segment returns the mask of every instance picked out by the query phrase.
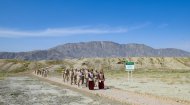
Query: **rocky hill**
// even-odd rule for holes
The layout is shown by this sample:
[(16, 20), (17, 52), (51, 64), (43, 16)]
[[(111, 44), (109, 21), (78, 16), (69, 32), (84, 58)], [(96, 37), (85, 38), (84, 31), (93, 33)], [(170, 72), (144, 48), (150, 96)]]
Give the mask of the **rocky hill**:
[(161, 49), (155, 49), (151, 47), (147, 46), (143, 44), (119, 44), (114, 42), (106, 41), (93, 41), (91, 42), (69, 43), (57, 46), (53, 48), (47, 50), (43, 50), (26, 52), (17, 52), (19, 53), (11, 52), (0, 52), (0, 59), (15, 59), (34, 60), (47, 60), (52, 59), (57, 60), (55, 59), (75, 58), (81, 58), (104, 57), (190, 57), (190, 52), (188, 52), (178, 49), (171, 48)]

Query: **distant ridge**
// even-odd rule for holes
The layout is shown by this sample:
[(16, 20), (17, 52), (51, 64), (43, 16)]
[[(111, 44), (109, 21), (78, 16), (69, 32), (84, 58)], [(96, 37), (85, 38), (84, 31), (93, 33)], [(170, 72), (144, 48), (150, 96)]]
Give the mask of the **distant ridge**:
[(190, 52), (185, 51), (183, 50), (171, 48), (159, 49), (155, 49), (146, 45), (142, 44), (138, 44), (134, 43), (130, 44), (119, 44), (114, 42), (108, 41), (92, 41), (90, 42), (70, 43), (65, 44), (57, 46), (47, 50), (43, 50), (26, 52), (17, 52), (19, 53), (11, 52), (0, 52), (0, 59), (15, 59), (34, 60), (45, 60), (54, 59), (52, 60), (59, 59), (71, 58), (92, 57), (190, 57)]

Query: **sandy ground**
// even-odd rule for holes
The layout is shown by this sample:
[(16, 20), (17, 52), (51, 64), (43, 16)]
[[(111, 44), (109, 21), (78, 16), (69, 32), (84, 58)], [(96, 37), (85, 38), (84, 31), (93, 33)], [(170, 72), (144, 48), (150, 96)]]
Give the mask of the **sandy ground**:
[(82, 93), (74, 91), (71, 90), (62, 86), (53, 85), (47, 82), (42, 81), (38, 79), (30, 77), (31, 76), (18, 76), (14, 77), (8, 77), (4, 80), (0, 80), (0, 105), (121, 105), (118, 103), (114, 103), (113, 101), (107, 100), (103, 98), (96, 96), (91, 96), (83, 95)]
[(172, 98), (177, 101), (189, 101), (190, 103), (190, 83), (182, 83), (184, 84), (179, 83), (175, 83), (169, 84), (165, 82), (163, 82), (159, 80), (144, 78), (134, 78), (129, 80), (131, 81), (128, 81), (128, 78), (123, 78), (125, 77), (119, 78), (109, 78), (109, 76), (106, 80), (106, 84), (110, 86), (112, 86), (116, 88), (128, 91), (130, 91), (138, 93), (150, 94), (160, 96), (164, 98)]
[[(62, 84), (71, 88), (77, 89), (88, 93), (96, 95), (117, 101), (121, 102), (125, 104), (140, 105), (189, 105), (189, 103), (184, 101), (175, 100), (170, 98), (160, 97), (154, 95), (146, 94), (142, 94), (137, 92), (133, 92), (122, 89), (114, 88), (115, 85), (113, 85), (117, 82), (121, 83), (123, 81), (107, 81), (106, 84), (106, 89), (102, 90), (100, 90), (96, 89), (92, 91), (93, 90), (88, 90), (88, 88), (82, 87), (83, 88), (78, 88), (78, 87), (74, 85), (75, 86), (68, 84), (70, 83), (64, 83), (61, 78), (62, 77), (48, 77), (43, 79), (58, 83)], [(113, 84), (108, 84), (108, 82), (110, 82)], [(42, 78), (41, 76), (40, 78)], [(108, 87), (110, 88), (107, 88)]]

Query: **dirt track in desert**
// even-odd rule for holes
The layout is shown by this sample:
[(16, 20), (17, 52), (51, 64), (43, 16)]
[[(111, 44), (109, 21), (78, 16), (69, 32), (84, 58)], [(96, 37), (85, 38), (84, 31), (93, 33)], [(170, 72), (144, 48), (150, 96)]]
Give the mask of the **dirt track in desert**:
[(107, 99), (96, 96), (88, 95), (84, 94), (80, 92), (77, 92), (67, 88), (67, 87), (62, 86), (49, 83), (47, 81), (43, 81), (39, 79), (28, 75), (29, 76), (18, 76), (8, 77), (4, 80), (0, 80), (0, 105), (121, 105), (121, 103), (112, 101)]
[(92, 91), (93, 90), (89, 90), (84, 86), (81, 88), (78, 87), (74, 85), (70, 85), (69, 83), (64, 83), (60, 77), (56, 77), (54, 76), (52, 77), (50, 76), (46, 78), (44, 78), (40, 76), (38, 76), (33, 73), (33, 75), (38, 77), (49, 82), (53, 82), (56, 83), (61, 84), (72, 89), (85, 93), (90, 94), (104, 98), (113, 100), (115, 102), (119, 102), (123, 104), (140, 105), (188, 105), (189, 103), (190, 102), (186, 102), (175, 100), (168, 98), (163, 98), (158, 96), (152, 95), (150, 95), (138, 93), (133, 92), (119, 89), (110, 87), (111, 86), (106, 86), (104, 90), (100, 90), (96, 88)]

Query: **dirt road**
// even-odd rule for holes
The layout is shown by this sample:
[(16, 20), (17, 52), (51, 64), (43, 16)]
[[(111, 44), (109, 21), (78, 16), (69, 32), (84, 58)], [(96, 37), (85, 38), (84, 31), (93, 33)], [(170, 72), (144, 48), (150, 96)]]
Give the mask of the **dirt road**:
[(96, 96), (86, 95), (80, 92), (77, 92), (67, 88), (67, 87), (55, 85), (55, 84), (48, 83), (47, 81), (43, 81), (37, 78), (34, 78), (30, 76), (15, 76), (13, 77), (8, 77), (4, 80), (0, 80), (0, 105), (121, 105), (121, 103), (116, 102), (103, 98)]
[(78, 87), (74, 85), (75, 86), (68, 84), (70, 83), (64, 83), (60, 77), (53, 77), (43, 78), (40, 76), (37, 77), (53, 82), (55, 82), (61, 84), (62, 84), (69, 87), (70, 88), (74, 89), (87, 93), (97, 95), (103, 97), (105, 97), (112, 100), (118, 101), (124, 104), (141, 105), (189, 105), (189, 103), (183, 102), (181, 102), (177, 100), (175, 100), (164, 98), (151, 95), (141, 94), (128, 91), (118, 89), (114, 88), (107, 89), (103, 90), (87, 90), (89, 89), (84, 87), (82, 88), (78, 88)]
[(185, 103), (174, 100), (161, 98), (156, 96), (140, 94), (122, 90), (113, 88), (102, 90), (88, 90), (86, 87), (80, 88), (74, 85), (71, 86), (69, 83), (64, 83), (61, 78), (57, 77), (52, 77), (44, 78), (40, 76), (37, 76), (34, 74), (30, 75), (23, 76), (19, 75), (11, 77), (8, 77), (4, 80), (0, 80), (0, 105), (121, 105), (125, 104), (125, 105), (129, 104), (136, 105), (187, 105), (190, 103)]

